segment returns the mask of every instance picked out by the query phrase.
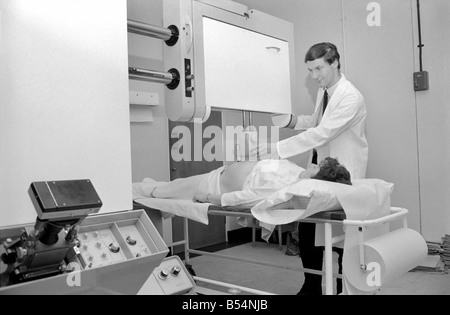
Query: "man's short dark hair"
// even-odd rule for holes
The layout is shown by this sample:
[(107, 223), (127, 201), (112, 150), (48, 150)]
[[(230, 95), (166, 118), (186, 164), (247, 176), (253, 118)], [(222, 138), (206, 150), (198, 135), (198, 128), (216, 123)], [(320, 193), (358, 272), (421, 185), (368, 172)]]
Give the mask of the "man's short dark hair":
[(305, 56), (305, 63), (308, 61), (313, 61), (315, 60), (323, 57), (325, 61), (331, 65), (334, 61), (338, 61), (338, 69), (340, 69), (340, 56), (338, 52), (337, 48), (334, 44), (327, 42), (323, 42), (325, 43), (319, 43), (312, 46), (308, 51)]
[(351, 176), (349, 172), (343, 165), (339, 164), (338, 160), (334, 158), (328, 157), (321, 161), (319, 165), (320, 169), (318, 173), (312, 178), (322, 180), (350, 185), (352, 185)]

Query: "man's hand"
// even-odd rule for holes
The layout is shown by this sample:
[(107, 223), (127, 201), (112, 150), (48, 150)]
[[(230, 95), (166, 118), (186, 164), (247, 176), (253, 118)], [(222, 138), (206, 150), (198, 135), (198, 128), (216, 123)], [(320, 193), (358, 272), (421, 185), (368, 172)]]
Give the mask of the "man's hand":
[(301, 173), (299, 177), (304, 179), (309, 178), (315, 177), (318, 172), (319, 172), (320, 168), (320, 167), (315, 164), (311, 164), (311, 166), (306, 169), (306, 170)]
[(250, 157), (257, 157), (257, 160), (276, 159), (280, 159), (280, 157), (278, 154), (277, 146), (276, 143), (261, 143), (258, 147), (252, 148), (252, 149), (249, 154)]
[(246, 150), (245, 155), (245, 160), (248, 161), (248, 160), (253, 161), (259, 160), (259, 153), (258, 155), (259, 150), (259, 146), (252, 146), (251, 148), (250, 146), (248, 153)]

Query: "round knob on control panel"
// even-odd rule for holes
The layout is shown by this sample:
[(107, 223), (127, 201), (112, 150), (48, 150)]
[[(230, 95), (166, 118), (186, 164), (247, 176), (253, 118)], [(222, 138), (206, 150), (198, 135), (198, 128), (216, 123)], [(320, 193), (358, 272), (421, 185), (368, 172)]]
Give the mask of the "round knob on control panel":
[(174, 266), (173, 268), (172, 266), (171, 273), (174, 276), (178, 276), (181, 271), (181, 267), (179, 266)]
[(132, 238), (130, 237), (132, 236), (128, 236), (126, 239), (126, 241), (129, 245), (133, 246), (136, 245), (137, 241)]
[(166, 269), (162, 269), (159, 274), (159, 278), (163, 280), (167, 279), (167, 278), (169, 275), (169, 271)]
[(120, 247), (119, 246), (112, 243), (108, 246), (108, 247), (110, 251), (114, 253), (118, 253), (120, 251)]
[(26, 248), (18, 247), (16, 250), (16, 254), (19, 260), (25, 257), (26, 255), (27, 257), (28, 252)]

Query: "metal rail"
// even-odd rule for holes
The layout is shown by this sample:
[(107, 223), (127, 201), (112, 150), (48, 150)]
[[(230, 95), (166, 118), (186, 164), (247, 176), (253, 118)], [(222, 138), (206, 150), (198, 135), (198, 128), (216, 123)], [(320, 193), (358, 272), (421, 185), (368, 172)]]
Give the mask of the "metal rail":
[(175, 89), (179, 84), (180, 80), (180, 76), (179, 72), (175, 69), (170, 69), (169, 72), (164, 72), (152, 70), (143, 69), (134, 67), (129, 67), (129, 78), (134, 80), (147, 81), (166, 84), (169, 89)]
[(127, 20), (127, 29), (129, 33), (133, 33), (135, 34), (147, 36), (163, 40), (170, 46), (174, 45), (178, 41), (179, 32), (177, 27), (172, 25), (167, 28), (164, 28), (132, 20)]
[[(172, 46), (176, 44), (178, 40), (179, 32), (176, 26), (172, 25), (167, 28), (164, 28), (132, 20), (127, 20), (127, 29), (129, 33), (132, 33), (147, 36), (163, 40), (168, 46)], [(129, 67), (129, 78), (134, 80), (147, 81), (166, 84), (168, 88), (172, 90), (178, 87), (180, 80), (180, 73), (175, 69), (171, 69), (167, 72), (156, 71), (154, 70), (141, 69), (134, 67)]]

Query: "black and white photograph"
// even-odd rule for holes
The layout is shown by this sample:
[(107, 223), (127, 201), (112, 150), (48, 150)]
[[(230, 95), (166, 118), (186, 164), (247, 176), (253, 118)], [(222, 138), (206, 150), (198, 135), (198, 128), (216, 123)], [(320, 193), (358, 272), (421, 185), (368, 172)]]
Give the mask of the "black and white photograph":
[(311, 297), (332, 295), (395, 296), (450, 295), (450, 103), (450, 0), (0, 0), (0, 295), (106, 295), (167, 296), (167, 312), (275, 312), (292, 298), (301, 303)]

